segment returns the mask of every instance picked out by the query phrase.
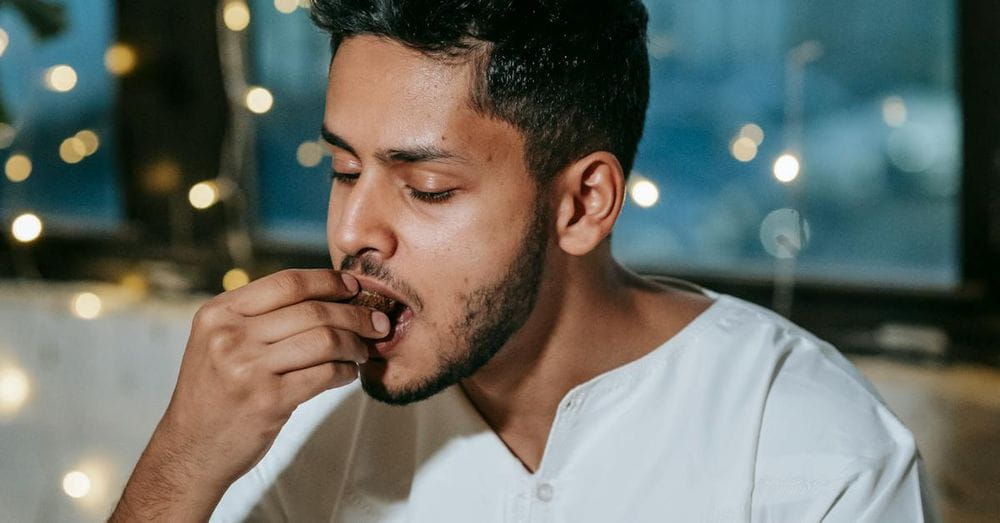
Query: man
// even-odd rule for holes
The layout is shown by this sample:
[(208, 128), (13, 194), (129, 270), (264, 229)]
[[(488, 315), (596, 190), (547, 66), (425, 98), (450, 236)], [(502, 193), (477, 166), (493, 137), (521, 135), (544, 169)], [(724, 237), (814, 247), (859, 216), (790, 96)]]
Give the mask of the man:
[(833, 348), (774, 314), (731, 297), (679, 284), (645, 280), (619, 266), (611, 256), (609, 235), (623, 205), (627, 177), (641, 135), (648, 94), (645, 11), (640, 1), (506, 1), (314, 0), (313, 19), (331, 34), (334, 48), (322, 131), (334, 155), (327, 234), (334, 270), (287, 270), (214, 298), (197, 313), (173, 398), (128, 484), (112, 520), (202, 520), (378, 521), (919, 521), (928, 516), (921, 464), (912, 436), (885, 407), (869, 384)]

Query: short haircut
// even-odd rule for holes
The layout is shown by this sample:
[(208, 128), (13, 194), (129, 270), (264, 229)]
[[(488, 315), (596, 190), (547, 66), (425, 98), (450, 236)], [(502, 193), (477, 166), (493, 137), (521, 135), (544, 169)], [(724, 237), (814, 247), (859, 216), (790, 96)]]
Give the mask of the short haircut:
[(540, 183), (546, 183), (573, 162), (595, 151), (608, 151), (617, 157), (626, 175), (630, 172), (643, 130), (649, 94), (649, 65), (646, 44), (647, 11), (639, 0), (312, 0), (312, 20), (330, 34), (333, 53), (344, 39), (359, 35), (382, 36), (440, 60), (471, 60), (476, 69), (469, 103), (478, 113), (512, 124), (525, 138), (525, 165)]

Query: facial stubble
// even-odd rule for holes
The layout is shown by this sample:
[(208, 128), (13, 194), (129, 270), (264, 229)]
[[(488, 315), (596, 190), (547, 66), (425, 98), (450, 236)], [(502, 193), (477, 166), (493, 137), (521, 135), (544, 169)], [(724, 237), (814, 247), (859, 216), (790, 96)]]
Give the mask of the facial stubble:
[(464, 314), (447, 330), (456, 344), (448, 350), (438, 349), (433, 351), (438, 357), (436, 374), (422, 378), (402, 390), (390, 391), (381, 380), (367, 378), (361, 373), (362, 387), (369, 396), (381, 402), (392, 405), (404, 405), (426, 399), (472, 375), (492, 359), (516, 332), (524, 325), (535, 306), (543, 274), (548, 235), (547, 227), (548, 217), (547, 209), (539, 198), (517, 254), (497, 281), (482, 286), (462, 296)]

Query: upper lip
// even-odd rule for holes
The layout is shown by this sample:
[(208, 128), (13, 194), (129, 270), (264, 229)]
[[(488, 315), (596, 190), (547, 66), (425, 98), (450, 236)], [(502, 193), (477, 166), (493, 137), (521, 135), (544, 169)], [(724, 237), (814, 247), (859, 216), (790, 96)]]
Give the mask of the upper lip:
[(376, 280), (370, 279), (364, 276), (354, 274), (350, 274), (357, 279), (360, 285), (361, 289), (371, 291), (385, 296), (409, 308), (411, 307), (408, 302), (398, 293), (384, 284)]

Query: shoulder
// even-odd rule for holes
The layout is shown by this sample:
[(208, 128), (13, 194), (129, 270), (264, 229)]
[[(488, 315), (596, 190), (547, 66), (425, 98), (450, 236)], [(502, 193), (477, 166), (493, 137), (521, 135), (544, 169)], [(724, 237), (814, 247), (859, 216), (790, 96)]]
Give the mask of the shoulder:
[(895, 416), (869, 381), (835, 347), (773, 312), (728, 296), (729, 306), (743, 311), (732, 315), (741, 339), (753, 341), (760, 353), (770, 355), (770, 374), (762, 407), (754, 474), (754, 514), (772, 517), (787, 513), (806, 519), (838, 516), (857, 521), (868, 520), (866, 515), (878, 514), (878, 521), (919, 521), (925, 517), (931, 519), (921, 461), (912, 432)]

